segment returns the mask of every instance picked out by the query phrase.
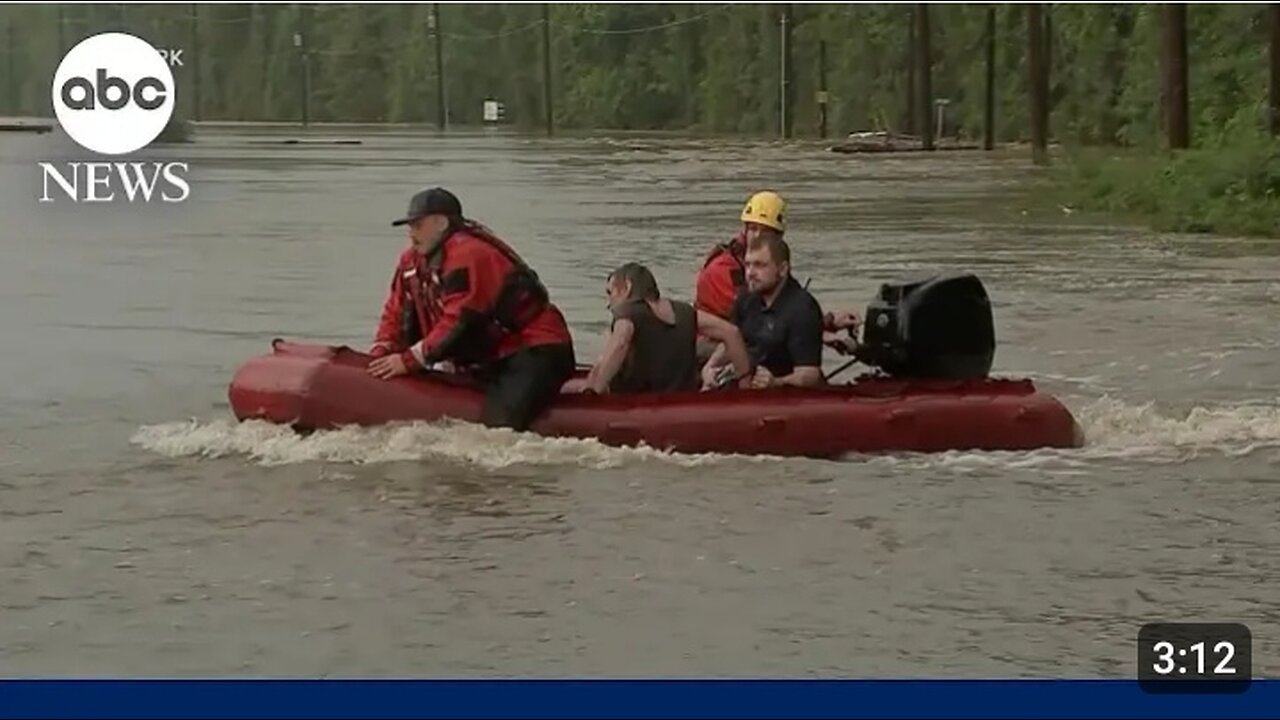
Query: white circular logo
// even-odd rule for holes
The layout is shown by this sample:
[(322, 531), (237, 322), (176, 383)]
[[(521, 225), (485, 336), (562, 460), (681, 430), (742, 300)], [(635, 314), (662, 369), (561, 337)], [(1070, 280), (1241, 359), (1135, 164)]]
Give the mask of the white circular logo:
[(127, 154), (143, 148), (158, 137), (169, 121), (174, 111), (176, 86), (167, 62), (151, 44), (133, 35), (113, 32), (100, 34), (85, 39), (68, 51), (57, 68), (52, 85), (53, 106), (60, 125), (73, 140), (90, 151), (108, 155)]

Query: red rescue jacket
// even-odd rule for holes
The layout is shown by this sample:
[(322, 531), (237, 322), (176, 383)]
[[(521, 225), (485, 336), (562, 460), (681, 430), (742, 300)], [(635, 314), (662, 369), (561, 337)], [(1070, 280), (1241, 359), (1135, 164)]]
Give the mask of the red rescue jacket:
[(746, 288), (745, 271), (741, 256), (746, 246), (745, 238), (739, 232), (729, 243), (716, 246), (709, 254), (696, 278), (695, 295), (695, 308), (713, 314), (726, 320), (730, 319), (731, 310), (739, 292)]
[(482, 226), (470, 223), (449, 233), (428, 257), (408, 248), (400, 257), (382, 313), (372, 353), (381, 356), (396, 351), (403, 354), (407, 367), (422, 367), (446, 359), (462, 365), (480, 365), (506, 357), (521, 349), (542, 345), (573, 342), (565, 320), (534, 273), (512, 249)]

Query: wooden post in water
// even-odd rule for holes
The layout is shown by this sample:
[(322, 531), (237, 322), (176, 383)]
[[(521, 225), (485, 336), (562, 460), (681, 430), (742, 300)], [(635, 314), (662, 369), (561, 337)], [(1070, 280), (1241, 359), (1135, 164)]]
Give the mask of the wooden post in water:
[(916, 125), (922, 141), (922, 149), (927, 150), (934, 150), (934, 138), (932, 118), (933, 103), (931, 81), (931, 44), (929, 18), (929, 4), (921, 3), (915, 6), (915, 25), (916, 55), (914, 64), (918, 72), (916, 107), (917, 116)]
[(1280, 4), (1271, 4), (1269, 8), (1270, 62), (1270, 112), (1269, 125), (1270, 133), (1274, 136), (1280, 136)]
[(190, 38), (192, 66), (191, 72), (192, 84), (192, 116), (195, 121), (200, 121), (202, 117), (202, 105), (200, 89), (201, 76), (199, 30), (199, 7), (198, 3), (191, 3)]
[(443, 54), (443, 43), (439, 3), (433, 3), (430, 17), (434, 39), (436, 74), (436, 88), (437, 126), (440, 131), (444, 131), (447, 127), (447, 112), (445, 86), (445, 74)]
[(1028, 4), (1026, 8), (1026, 14), (1028, 38), (1028, 70), (1029, 68), (1031, 138), (1033, 162), (1039, 165), (1047, 162), (1048, 107), (1046, 62), (1044, 42), (1042, 6), (1038, 4)]
[(818, 97), (819, 113), (819, 137), (825, 139), (828, 135), (828, 107), (829, 97), (827, 87), (827, 60), (825, 40), (819, 40), (819, 54), (818, 61), (819, 67), (818, 71), (819, 77)]
[(1166, 2), (1162, 7), (1162, 37), (1163, 61), (1161, 65), (1165, 79), (1166, 94), (1165, 109), (1168, 143), (1169, 149), (1184, 149), (1190, 146), (1190, 137), (1188, 114), (1187, 51), (1186, 42), (1186, 5)]
[(543, 95), (546, 131), (549, 137), (554, 134), (554, 118), (552, 92), (550, 21), (549, 4), (543, 3), (541, 8), (542, 20), (543, 79)]
[(779, 98), (780, 114), (780, 134), (783, 139), (791, 139), (793, 135), (792, 94), (793, 83), (792, 72), (792, 28), (793, 24), (792, 5), (788, 3), (782, 6), (779, 19), (780, 25), (780, 74)]
[(996, 11), (994, 6), (989, 6), (986, 10), (986, 28), (985, 33), (986, 57), (984, 119), (984, 150), (994, 150), (995, 83), (996, 44), (995, 40), (996, 20)]

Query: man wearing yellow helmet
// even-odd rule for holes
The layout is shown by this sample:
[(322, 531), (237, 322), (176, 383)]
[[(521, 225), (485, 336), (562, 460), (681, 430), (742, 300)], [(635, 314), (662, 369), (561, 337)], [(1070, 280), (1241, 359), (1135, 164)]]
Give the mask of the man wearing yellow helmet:
[(749, 198), (741, 214), (742, 228), (728, 243), (718, 245), (710, 251), (696, 277), (695, 308), (728, 320), (737, 296), (746, 286), (743, 259), (749, 242), (760, 237), (770, 236), (782, 239), (786, 228), (786, 201), (774, 191), (756, 192)]
[[(710, 251), (697, 275), (695, 287), (695, 307), (699, 310), (730, 320), (735, 300), (747, 288), (744, 258), (749, 243), (781, 241), (786, 231), (787, 203), (777, 192), (766, 190), (753, 194), (747, 201), (740, 215), (743, 228), (727, 243), (718, 245)], [(851, 348), (847, 340), (835, 335), (841, 330), (857, 327), (858, 319), (853, 313), (824, 313), (823, 318), (824, 342), (847, 354)], [(715, 348), (704, 345), (700, 348), (699, 357), (705, 357)]]

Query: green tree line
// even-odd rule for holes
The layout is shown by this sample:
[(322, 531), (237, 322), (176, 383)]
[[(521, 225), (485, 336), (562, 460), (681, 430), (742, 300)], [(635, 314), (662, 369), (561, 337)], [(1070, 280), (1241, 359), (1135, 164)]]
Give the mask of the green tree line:
[[(182, 48), (183, 67), (176, 68), (180, 115), (208, 120), (298, 121), (306, 87), (310, 121), (435, 123), (437, 111), (433, 5), (48, 5), (0, 7), (0, 114), (51, 115), (49, 84), (60, 55), (85, 36), (108, 30), (130, 30), (159, 47)], [(552, 4), (549, 9), (550, 62), (556, 126), (568, 129), (674, 129), (733, 134), (773, 134), (779, 129), (782, 5), (708, 5)], [(1148, 144), (1160, 139), (1158, 5), (1046, 5), (1050, 48), (1051, 138), (1070, 144)], [(910, 130), (910, 5), (794, 5), (790, 7), (793, 124), (798, 138), (818, 134), (819, 46), (825, 45), (829, 125), (834, 136), (857, 130)], [(460, 5), (438, 5), (447, 116), (454, 125), (480, 124), (483, 99), (503, 100), (508, 122), (533, 128), (543, 123), (543, 9), (542, 5)], [(1193, 138), (1265, 128), (1268, 77), (1265, 5), (1192, 5), (1187, 13)], [(948, 99), (946, 135), (982, 136), (987, 5), (930, 5), (933, 96)], [(996, 138), (1020, 141), (1028, 136), (1028, 85), (1025, 5), (996, 5)]]

